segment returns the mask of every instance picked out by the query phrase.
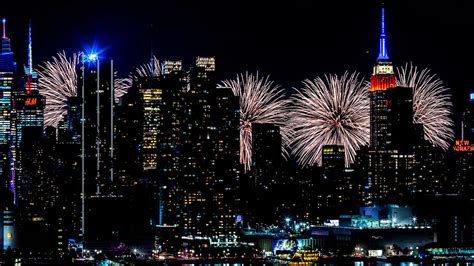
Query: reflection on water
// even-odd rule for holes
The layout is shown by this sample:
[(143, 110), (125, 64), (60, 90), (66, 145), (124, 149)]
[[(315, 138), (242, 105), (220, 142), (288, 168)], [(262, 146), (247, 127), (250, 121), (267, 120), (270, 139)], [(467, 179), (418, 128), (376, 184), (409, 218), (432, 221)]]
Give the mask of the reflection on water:
[[(356, 261), (353, 266), (473, 266), (474, 263), (470, 262), (466, 262), (456, 263), (453, 262), (449, 263), (425, 263), (403, 262), (398, 263), (376, 262), (372, 262)], [(221, 264), (180, 264), (182, 265), (191, 266), (198, 265), (213, 266), (217, 265), (222, 266), (237, 266), (252, 265), (250, 264), (244, 264), (238, 263), (232, 264), (225, 263)], [(311, 263), (309, 265), (322, 266), (338, 266), (338, 264), (324, 263)], [(297, 263), (293, 265), (298, 265)], [(303, 265), (307, 265), (309, 264), (305, 264)], [(272, 264), (267, 264), (270, 265)], [(304, 264), (299, 264), (302, 265)]]
[(453, 262), (449, 263), (424, 263), (404, 262), (396, 263), (376, 262), (370, 262), (356, 261), (355, 263), (354, 261), (354, 266), (406, 266), (470, 266), (474, 265), (472, 262), (465, 262), (457, 263)]

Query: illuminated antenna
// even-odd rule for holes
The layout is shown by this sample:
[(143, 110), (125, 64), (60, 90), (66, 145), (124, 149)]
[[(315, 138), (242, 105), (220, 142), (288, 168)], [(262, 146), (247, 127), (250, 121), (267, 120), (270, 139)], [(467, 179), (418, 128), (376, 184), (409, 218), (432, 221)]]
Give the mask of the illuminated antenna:
[(3, 23), (3, 38), (6, 38), (6, 20), (4, 17), (2, 21)]
[(385, 16), (384, 7), (382, 7), (381, 14), (381, 30), (379, 44), (379, 54), (377, 59), (380, 60), (387, 60), (389, 59), (386, 45), (385, 23)]
[(29, 24), (28, 41), (28, 70), (30, 77), (32, 74), (33, 63), (32, 50), (32, 24), (30, 19)]

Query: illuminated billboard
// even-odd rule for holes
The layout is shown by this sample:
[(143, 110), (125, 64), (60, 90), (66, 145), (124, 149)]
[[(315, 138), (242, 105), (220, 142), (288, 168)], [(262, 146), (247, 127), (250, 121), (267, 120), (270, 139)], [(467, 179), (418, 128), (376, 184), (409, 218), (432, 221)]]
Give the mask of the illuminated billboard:
[(26, 98), (25, 102), (25, 106), (36, 106), (38, 101), (37, 102), (37, 98)]
[(276, 239), (274, 240), (273, 241), (273, 250), (274, 254), (291, 253), (293, 253), (303, 248), (303, 243), (301, 239)]
[(455, 143), (454, 147), (453, 145), (453, 150), (457, 152), (470, 152), (474, 151), (474, 145), (471, 145), (469, 140), (456, 140)]
[(291, 261), (298, 261), (302, 262), (317, 261), (320, 254), (318, 250), (304, 245), (304, 239), (296, 239), (274, 239), (272, 245), (273, 250), (273, 254), (281, 259)]
[(470, 94), (470, 101), (474, 101), (474, 92), (473, 92), (471, 93)]

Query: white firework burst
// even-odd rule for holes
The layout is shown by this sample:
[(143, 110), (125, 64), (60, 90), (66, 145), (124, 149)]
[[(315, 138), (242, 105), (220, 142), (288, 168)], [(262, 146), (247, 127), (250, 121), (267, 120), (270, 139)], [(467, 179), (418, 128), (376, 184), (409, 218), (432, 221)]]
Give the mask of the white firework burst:
[(39, 87), (40, 93), (46, 98), (45, 115), (45, 126), (56, 126), (66, 113), (66, 105), (68, 97), (73, 97), (77, 95), (77, 76), (76, 67), (80, 62), (81, 54), (74, 53), (71, 57), (67, 57), (64, 51), (52, 57), (52, 60), (46, 62), (42, 65), (40, 65), (38, 73), (39, 77)]
[[(39, 80), (39, 89), (41, 94), (45, 96), (46, 100), (45, 113), (45, 126), (52, 126), (57, 127), (57, 125), (63, 118), (67, 111), (67, 98), (77, 96), (77, 66), (81, 64), (82, 53), (75, 53), (70, 57), (66, 56), (65, 51), (60, 52), (49, 61), (44, 62), (43, 65), (40, 65), (38, 70)], [(114, 81), (115, 101), (117, 101), (128, 89), (131, 85), (131, 79), (127, 78), (120, 79), (116, 78)], [(117, 76), (117, 72), (114, 72), (114, 77)]]
[(249, 73), (237, 75), (236, 79), (232, 80), (224, 80), (217, 86), (220, 88), (231, 88), (235, 96), (239, 96), (240, 102), (240, 163), (244, 165), (245, 172), (250, 170), (252, 162), (252, 147), (253, 143), (252, 132), (252, 124), (256, 123), (261, 124), (273, 124), (279, 127), (282, 140), (282, 153), (286, 155), (286, 148), (289, 144), (290, 128), (286, 127), (288, 116), (289, 101), (285, 99), (285, 95), (281, 87), (269, 79), (269, 76), (264, 77), (260, 77), (258, 73), (254, 75)]
[(397, 68), (398, 77), (397, 82), (399, 86), (408, 87), (413, 88), (413, 119), (415, 123), (423, 125), (424, 134), (424, 138), (435, 146), (440, 147), (446, 151), (449, 147), (449, 142), (454, 138), (453, 123), (451, 116), (451, 110), (452, 104), (449, 92), (449, 88), (445, 87), (442, 81), (438, 78), (436, 74), (432, 74), (429, 69), (426, 68), (419, 71), (417, 67), (407, 63), (404, 67)]
[[(121, 96), (122, 96), (131, 88), (132, 84), (132, 79), (130, 78), (114, 78), (114, 98), (115, 102), (118, 102)], [(118, 72), (116, 70), (114, 73), (114, 77), (116, 77), (118, 76)]]
[(136, 68), (134, 73), (131, 75), (136, 78), (139, 77), (156, 77), (161, 75), (161, 65), (157, 57), (155, 56), (154, 55), (150, 62), (146, 63), (143, 64)]
[(292, 151), (301, 166), (321, 165), (323, 145), (343, 145), (345, 152), (345, 164), (348, 165), (353, 162), (357, 151), (362, 146), (368, 145), (370, 136), (370, 107), (368, 83), (359, 77), (358, 73), (345, 72), (342, 76), (332, 75), (326, 75), (322, 78), (318, 77), (313, 80), (303, 80), (303, 88), (297, 89), (297, 93), (292, 97), (294, 105), (291, 115), (290, 124), (294, 132), (294, 137), (292, 141)]

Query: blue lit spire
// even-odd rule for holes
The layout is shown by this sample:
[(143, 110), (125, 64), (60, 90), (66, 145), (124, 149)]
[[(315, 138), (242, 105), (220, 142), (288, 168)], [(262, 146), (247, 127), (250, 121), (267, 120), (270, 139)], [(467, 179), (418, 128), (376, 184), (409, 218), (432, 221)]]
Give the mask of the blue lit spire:
[(31, 76), (33, 71), (33, 65), (32, 45), (32, 37), (31, 20), (29, 21), (28, 36), (28, 72), (27, 74)]
[(6, 32), (6, 19), (4, 18), (2, 19), (3, 27), (3, 34), (1, 40), (0, 62), (0, 72), (14, 72), (16, 68), (13, 56), (13, 51), (12, 53), (11, 48), (10, 39), (7, 37)]
[(382, 7), (381, 20), (381, 30), (379, 44), (379, 54), (377, 59), (378, 61), (383, 60), (389, 60), (386, 43), (385, 26), (385, 22), (384, 7)]
[(6, 35), (6, 19), (4, 18), (2, 19), (3, 27), (3, 36), (1, 37), (6, 38), (7, 38)]
[(7, 37), (6, 32), (6, 19), (4, 18), (2, 19), (3, 27), (2, 44), (1, 53), (7, 53), (11, 52), (10, 39)]

